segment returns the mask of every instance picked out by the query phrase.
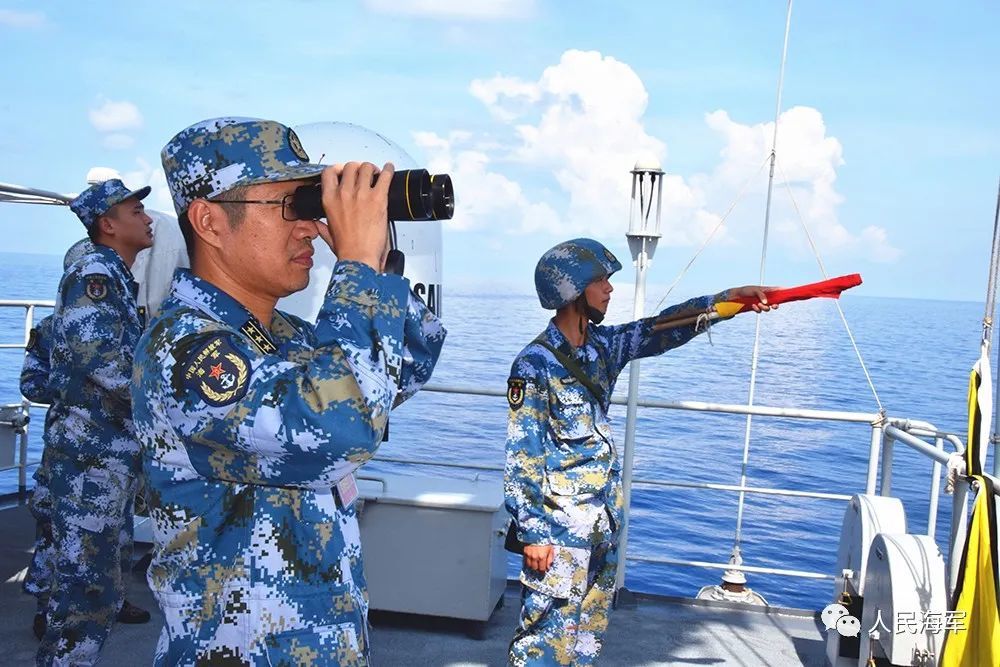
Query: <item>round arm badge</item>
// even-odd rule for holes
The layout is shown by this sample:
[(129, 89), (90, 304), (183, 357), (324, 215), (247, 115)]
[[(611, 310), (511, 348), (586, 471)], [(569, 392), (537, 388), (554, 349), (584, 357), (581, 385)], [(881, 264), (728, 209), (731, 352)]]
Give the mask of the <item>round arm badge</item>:
[(85, 293), (92, 301), (101, 301), (108, 295), (108, 276), (94, 273), (84, 277), (85, 283)]
[(524, 404), (526, 380), (522, 378), (513, 377), (508, 379), (507, 399), (512, 410), (517, 410)]
[(184, 371), (184, 385), (193, 390), (208, 404), (214, 406), (222, 406), (238, 401), (246, 394), (250, 372), (250, 363), (248, 358), (233, 346), (228, 336), (215, 336), (193, 354)]

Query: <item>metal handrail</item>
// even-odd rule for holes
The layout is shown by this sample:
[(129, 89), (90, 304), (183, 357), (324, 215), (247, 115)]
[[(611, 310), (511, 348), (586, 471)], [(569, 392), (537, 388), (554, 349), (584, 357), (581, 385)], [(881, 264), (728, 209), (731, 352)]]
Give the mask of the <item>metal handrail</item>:
[(55, 307), (55, 300), (48, 300), (30, 299), (28, 300), (0, 300), (0, 307)]
[[(733, 414), (748, 414), (775, 417), (871, 424), (880, 419), (879, 413), (774, 407), (770, 407), (759, 405), (731, 404), (695, 401), (676, 401), (672, 402), (652, 400), (638, 400), (639, 407)], [(506, 397), (505, 391), (458, 385), (428, 384), (423, 387), (422, 391), (441, 393), (500, 397)], [(626, 398), (619, 396), (612, 396), (610, 403), (616, 405), (627, 405)], [(927, 423), (900, 418), (892, 419), (893, 423)]]
[[(942, 463), (946, 463), (950, 455), (943, 450), (943, 440), (949, 440), (959, 452), (965, 446), (957, 435), (940, 431), (936, 426), (926, 421), (887, 416), (877, 413), (791, 408), (755, 405), (714, 403), (695, 401), (674, 401), (639, 400), (639, 407), (733, 414), (750, 414), (759, 416), (869, 424), (872, 429), (868, 477), (865, 493), (876, 493), (880, 457), (882, 485), (878, 489), (879, 495), (887, 495), (891, 492), (892, 442), (897, 440), (934, 460), (928, 511), (928, 536), (935, 537)], [(827, 500), (848, 501), (851, 495), (801, 491), (787, 489), (666, 480), (632, 479), (633, 483), (664, 487), (700, 489), (800, 497)], [(424, 387), (425, 391), (449, 394), (505, 397), (505, 391), (443, 384), (429, 384)], [(376, 460), (414, 465), (437, 466), (478, 470), (501, 471), (502, 467), (376, 456)], [(731, 564), (631, 556), (623, 549), (626, 560), (727, 569)], [(771, 571), (766, 568), (767, 573), (823, 579), (833, 579), (831, 575), (784, 570)], [(950, 552), (954, 552), (955, 540), (964, 539), (960, 524), (952, 528)], [(936, 436), (939, 445), (933, 446), (920, 440), (915, 434)], [(613, 396), (611, 404), (626, 405), (625, 399)], [(755, 571), (752, 566), (743, 566), (748, 571)]]
[[(0, 344), (0, 349), (25, 349), (30, 338), (30, 332), (34, 325), (34, 308), (54, 308), (55, 304), (54, 300), (0, 300), (0, 307), (19, 307), (25, 309), (24, 322), (24, 338), (22, 342), (13, 344), (7, 343)], [(41, 461), (29, 461), (27, 455), (30, 421), (29, 424), (25, 424), (20, 434), (18, 450), (18, 459), (15, 465), (2, 467), (0, 471), (18, 469), (18, 490), (22, 495), (27, 489), (27, 470), (30, 465), (35, 465)], [(22, 404), (26, 412), (30, 414), (30, 410), (34, 405), (22, 396)]]
[(656, 557), (638, 556), (629, 556), (628, 560), (659, 564), (677, 565), (727, 570), (738, 570), (748, 572), (803, 578), (827, 580), (834, 580), (835, 576), (827, 574), (807, 571), (783, 569), (758, 566), (738, 565), (731, 563), (718, 563), (702, 561), (689, 561)]
[[(633, 484), (639, 484), (677, 488), (692, 488), (785, 496), (844, 501), (850, 500), (851, 495), (789, 490), (764, 487), (752, 487), (702, 482), (687, 482), (672, 480), (661, 480), (633, 479)], [(410, 465), (418, 465), (498, 472), (503, 472), (503, 466), (493, 466), (480, 464), (458, 463), (376, 455), (373, 460), (377, 461)]]
[[(872, 432), (866, 493), (874, 493), (880, 455), (882, 485), (879, 490), (880, 495), (888, 495), (891, 489), (892, 443), (898, 441), (931, 458), (935, 462), (927, 533), (934, 538), (938, 500), (937, 488), (940, 484), (941, 464), (946, 463), (950, 455), (944, 452), (943, 441), (947, 438), (959, 452), (963, 445), (957, 435), (940, 432), (934, 425), (924, 421), (888, 417), (874, 413), (704, 402), (700, 401), (676, 401), (638, 400), (638, 407), (743, 415), (870, 424)], [(851, 495), (702, 482), (669, 480), (631, 479), (631, 483), (670, 488), (686, 488), (843, 501), (849, 500)], [(830, 574), (743, 565), (735, 568), (731, 563), (717, 563), (660, 558), (627, 554), (625, 544), (621, 550), (627, 560), (632, 561), (722, 569), (740, 569), (745, 571), (817, 579), (833, 579)], [(384, 456), (376, 456), (374, 460), (400, 464), (501, 472), (503, 466), (436, 461)], [(35, 307), (54, 307), (54, 301), (36, 300), (0, 300), (0, 307), (19, 307), (25, 309), (25, 338), (22, 344), (0, 344), (0, 349), (25, 348), (33, 324)], [(461, 385), (428, 384), (423, 391), (471, 396), (506, 397), (504, 391)], [(19, 486), (22, 493), (26, 488), (26, 468), (32, 464), (27, 461), (28, 432), (21, 433), (19, 464), (4, 469), (19, 468)], [(955, 552), (956, 539), (964, 539), (964, 523), (957, 517), (953, 521), (950, 552)], [(610, 403), (617, 405), (627, 405), (625, 397), (613, 396)], [(937, 437), (935, 446), (921, 440), (918, 435)], [(24, 400), (25, 409), (45, 407)], [(965, 499), (967, 493), (956, 493), (955, 503)]]

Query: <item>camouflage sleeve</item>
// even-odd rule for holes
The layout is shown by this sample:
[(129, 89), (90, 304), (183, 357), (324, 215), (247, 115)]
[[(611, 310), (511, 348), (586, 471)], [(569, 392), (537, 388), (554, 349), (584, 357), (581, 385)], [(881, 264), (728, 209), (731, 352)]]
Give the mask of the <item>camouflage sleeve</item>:
[(412, 396), (429, 380), (440, 355), (447, 332), (439, 318), (418, 298), (411, 291), (408, 297), (406, 318), (404, 324), (404, 331), (400, 389), (394, 404), (398, 405)]
[(504, 485), (506, 508), (516, 522), (518, 538), (526, 544), (547, 544), (550, 540), (550, 529), (544, 503), (545, 455), (545, 441), (547, 437), (549, 413), (548, 390), (544, 371), (540, 372), (523, 358), (516, 361), (508, 381), (508, 400), (509, 404)]
[(391, 366), (401, 358), (404, 311), (408, 282), (397, 276), (378, 276), (369, 268), (355, 262), (338, 262), (317, 321), (315, 349), (295, 351), (289, 358), (260, 354), (246, 338), (231, 331), (202, 331), (179, 341), (174, 352), (177, 362), (163, 380), (172, 383), (174, 399), (168, 407), (168, 419), (187, 442), (188, 455), (197, 471), (207, 478), (266, 485), (326, 489), (367, 460), (380, 442), (397, 389)]
[(22, 395), (30, 401), (37, 403), (52, 403), (53, 394), (49, 385), (50, 365), (49, 356), (52, 316), (50, 315), (41, 320), (31, 331), (26, 348), (26, 352), (20, 378), (20, 390)]
[(122, 349), (125, 326), (123, 319), (131, 295), (123, 294), (109, 274), (90, 273), (85, 275), (67, 275), (61, 286), (61, 307), (53, 323), (53, 335), (64, 341), (70, 353), (72, 366), (91, 382), (106, 392), (111, 399), (130, 406), (130, 387), (132, 372), (132, 349), (126, 355)]
[(726, 291), (718, 294), (693, 298), (682, 303), (666, 308), (657, 315), (620, 325), (597, 327), (600, 336), (606, 341), (616, 368), (616, 372), (621, 372), (630, 360), (654, 356), (687, 343), (698, 334), (706, 330), (715, 320), (707, 320), (705, 325), (698, 327), (693, 323), (654, 332), (653, 325), (659, 321), (698, 315), (707, 312), (712, 305), (724, 298)]

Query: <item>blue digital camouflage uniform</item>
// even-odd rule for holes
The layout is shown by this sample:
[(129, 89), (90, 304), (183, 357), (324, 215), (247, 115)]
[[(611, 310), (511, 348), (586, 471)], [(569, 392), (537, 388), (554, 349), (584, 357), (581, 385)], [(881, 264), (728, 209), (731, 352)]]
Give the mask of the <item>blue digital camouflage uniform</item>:
[[(51, 524), (52, 499), (49, 490), (49, 459), (51, 455), (48, 448), (43, 448), (42, 461), (33, 475), (35, 485), (29, 505), (30, 510), (36, 521), (36, 535), (32, 558), (22, 585), (23, 591), (37, 598), (39, 612), (43, 613), (47, 604), (54, 564), (55, 553), (52, 541)], [(20, 379), (20, 391), (25, 398), (35, 403), (50, 404), (52, 400), (49, 384), (49, 355), (50, 351), (52, 314), (41, 320), (31, 331)], [(43, 430), (43, 441), (47, 439), (52, 413), (50, 409), (46, 414)]]
[[(143, 326), (134, 300), (137, 287), (123, 259), (110, 247), (98, 245), (71, 265), (61, 279), (53, 318), (50, 381), (54, 399), (47, 446), (55, 449), (50, 464), (50, 490), (54, 500), (52, 528), (57, 553), (56, 570), (47, 612), (48, 625), (36, 658), (39, 665), (93, 665), (112, 626), (123, 599), (121, 532), (131, 530), (132, 507), (139, 467), (138, 448), (132, 427), (130, 385), (133, 352)], [(88, 227), (109, 207), (131, 196), (144, 197), (149, 188), (130, 194), (119, 181), (108, 181), (89, 188), (70, 205)]]
[[(555, 545), (554, 561), (544, 575), (525, 566), (522, 570), (522, 611), (508, 657), (511, 665), (587, 665), (595, 663), (607, 625), (614, 592), (618, 536), (623, 510), (620, 466), (608, 417), (610, 398), (619, 375), (629, 361), (658, 354), (686, 343), (701, 330), (692, 325), (652, 332), (655, 321), (705, 313), (723, 294), (696, 298), (666, 309), (656, 316), (616, 326), (588, 324), (585, 344), (575, 349), (552, 320), (539, 338), (574, 360), (601, 391), (601, 402), (537, 340), (524, 348), (513, 362), (508, 383), (509, 410), (505, 476), (506, 505), (516, 524), (518, 538), (527, 545)], [(556, 246), (543, 256), (536, 271), (536, 283), (543, 308), (558, 308), (577, 299), (588, 283), (621, 269), (618, 260), (597, 241), (577, 239)]]
[[(22, 587), (23, 591), (37, 598), (38, 612), (43, 614), (47, 604), (54, 567), (55, 549), (52, 540), (51, 516), (52, 498), (49, 488), (51, 459), (55, 454), (54, 448), (44, 446), (49, 437), (49, 428), (53, 414), (51, 410), (47, 410), (43, 427), (43, 448), (42, 459), (33, 476), (35, 483), (29, 507), (36, 521), (36, 537), (31, 559)], [(50, 404), (54, 401), (49, 386), (52, 314), (39, 321), (30, 334), (20, 380), (20, 390), (23, 396), (34, 403)], [(63, 266), (65, 270), (82, 255), (93, 250), (93, 244), (86, 238), (73, 245), (65, 254)]]
[[(342, 502), (338, 485), (373, 455), (382, 438), (390, 409), (417, 391), (430, 377), (446, 335), (440, 321), (412, 294), (404, 277), (382, 274), (359, 262), (337, 262), (315, 325), (276, 310), (270, 323), (261, 323), (228, 294), (184, 269), (176, 271), (171, 293), (140, 343), (136, 358), (133, 397), (137, 432), (142, 448), (156, 551), (147, 577), (166, 618), (154, 660), (156, 665), (368, 665), (367, 600), (355, 507)], [(243, 184), (316, 175), (323, 167), (309, 164), (293, 132), (276, 122), (218, 118), (187, 129), (164, 148), (163, 163), (179, 215), (195, 198)]]

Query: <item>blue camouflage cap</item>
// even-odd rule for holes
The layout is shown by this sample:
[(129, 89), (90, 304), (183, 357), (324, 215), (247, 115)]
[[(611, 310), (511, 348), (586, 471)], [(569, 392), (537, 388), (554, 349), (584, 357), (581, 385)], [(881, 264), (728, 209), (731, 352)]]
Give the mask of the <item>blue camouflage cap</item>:
[(622, 268), (621, 263), (605, 246), (596, 240), (585, 238), (578, 238), (563, 242), (546, 251), (537, 263), (534, 276), (536, 290), (542, 307), (546, 309), (557, 309), (572, 302), (580, 296), (591, 282), (613, 274)]
[(162, 164), (178, 217), (185, 213), (193, 200), (200, 198), (209, 199), (238, 186), (293, 180), (318, 176), (326, 166), (311, 163), (299, 139), (292, 129), (278, 122), (253, 118), (223, 117), (201, 121), (181, 131), (168, 142), (161, 152)]
[(69, 203), (71, 209), (78, 217), (87, 229), (90, 229), (100, 216), (105, 214), (114, 206), (129, 198), (143, 199), (150, 193), (151, 188), (147, 186), (131, 192), (120, 179), (111, 179), (90, 186)]

